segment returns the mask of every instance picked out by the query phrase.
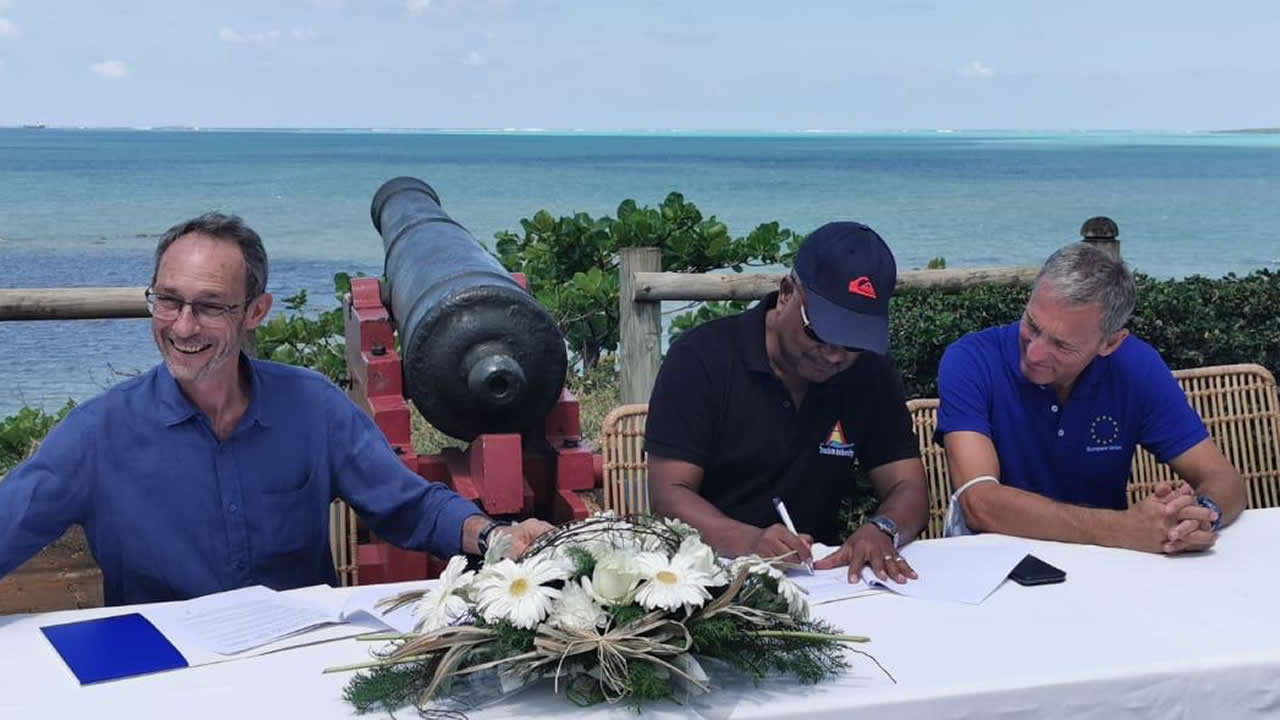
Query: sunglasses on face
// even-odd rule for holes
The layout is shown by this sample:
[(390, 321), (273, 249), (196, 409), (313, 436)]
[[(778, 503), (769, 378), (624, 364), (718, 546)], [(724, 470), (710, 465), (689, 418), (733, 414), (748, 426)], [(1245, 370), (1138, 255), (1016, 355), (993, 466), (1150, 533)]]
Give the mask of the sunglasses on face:
[(803, 298), (800, 298), (800, 311), (803, 324), (803, 330), (806, 336), (815, 343), (844, 350), (848, 352), (855, 353), (863, 352), (861, 348), (838, 345), (824, 341), (816, 332), (813, 328), (808, 318)]

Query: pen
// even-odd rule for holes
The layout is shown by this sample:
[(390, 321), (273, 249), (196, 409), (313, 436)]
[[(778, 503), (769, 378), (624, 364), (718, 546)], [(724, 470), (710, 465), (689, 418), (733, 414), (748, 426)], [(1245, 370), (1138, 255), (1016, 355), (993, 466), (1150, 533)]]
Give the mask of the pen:
[[(794, 535), (798, 534), (784, 504), (780, 498), (774, 497), (772, 501), (785, 527)], [(810, 575), (814, 575), (814, 569), (811, 560), (803, 562)]]

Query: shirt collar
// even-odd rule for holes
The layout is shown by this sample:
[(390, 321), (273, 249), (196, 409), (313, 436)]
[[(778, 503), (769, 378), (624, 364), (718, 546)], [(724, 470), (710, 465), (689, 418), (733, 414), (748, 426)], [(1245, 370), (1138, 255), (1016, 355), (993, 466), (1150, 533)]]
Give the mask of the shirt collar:
[(738, 318), (737, 331), (739, 343), (746, 367), (751, 371), (774, 375), (773, 370), (768, 358), (765, 339), (766, 331), (766, 318), (768, 311), (776, 306), (779, 292), (775, 291), (766, 296), (756, 305), (743, 313)]
[[(171, 426), (184, 422), (197, 415), (200, 411), (185, 395), (162, 361), (157, 368), (156, 386), (156, 396), (159, 404), (163, 409), (162, 419), (166, 425)], [(250, 358), (243, 351), (239, 354), (238, 361), (241, 372), (247, 372), (250, 388), (250, 399), (249, 404), (239, 425), (255, 422), (263, 426), (269, 426), (263, 412), (261, 372), (256, 362)]]

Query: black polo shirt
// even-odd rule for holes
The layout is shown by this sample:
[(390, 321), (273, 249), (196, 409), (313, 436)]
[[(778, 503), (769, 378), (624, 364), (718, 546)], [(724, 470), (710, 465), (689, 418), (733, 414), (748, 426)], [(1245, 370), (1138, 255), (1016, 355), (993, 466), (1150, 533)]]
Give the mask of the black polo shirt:
[(780, 521), (770, 499), (781, 496), (798, 531), (830, 545), (839, 543), (838, 511), (842, 501), (854, 493), (854, 469), (870, 470), (883, 464), (920, 455), (900, 379), (890, 359), (864, 351), (850, 368), (809, 389), (798, 411), (781, 381), (772, 371), (765, 348), (765, 315), (777, 303), (775, 292), (747, 311), (735, 316), (715, 320), (683, 333), (671, 346), (661, 368), (649, 403), (645, 448), (651, 455), (687, 461), (704, 469), (700, 494), (731, 518), (762, 528)]

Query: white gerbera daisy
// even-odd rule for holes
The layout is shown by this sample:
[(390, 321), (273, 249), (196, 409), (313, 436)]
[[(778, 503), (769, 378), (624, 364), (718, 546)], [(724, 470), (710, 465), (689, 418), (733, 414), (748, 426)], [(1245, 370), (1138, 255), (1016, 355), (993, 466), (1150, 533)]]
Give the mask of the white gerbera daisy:
[(551, 560), (541, 557), (535, 557), (520, 563), (507, 559), (485, 567), (472, 583), (479, 611), (487, 622), (506, 620), (519, 628), (532, 629), (547, 616), (553, 602), (560, 594), (559, 590), (544, 585), (549, 582), (566, 579), (567, 575), (563, 567)]
[(467, 602), (459, 595), (468, 588), (474, 579), (475, 572), (464, 572), (467, 562), (463, 556), (458, 555), (451, 558), (439, 580), (439, 584), (425, 593), (414, 605), (412, 612), (418, 619), (415, 625), (415, 632), (430, 632), (450, 625), (467, 614)]
[(549, 623), (566, 630), (591, 631), (607, 622), (607, 615), (594, 599), (584, 585), (590, 582), (585, 576), (580, 582), (567, 582), (552, 608)]
[(688, 611), (701, 606), (711, 597), (706, 587), (715, 584), (710, 576), (697, 568), (698, 560), (692, 552), (687, 552), (683, 549), (670, 559), (659, 553), (643, 553), (636, 558), (636, 566), (645, 581), (636, 593), (635, 601), (648, 610), (660, 609), (675, 610), (683, 606)]

